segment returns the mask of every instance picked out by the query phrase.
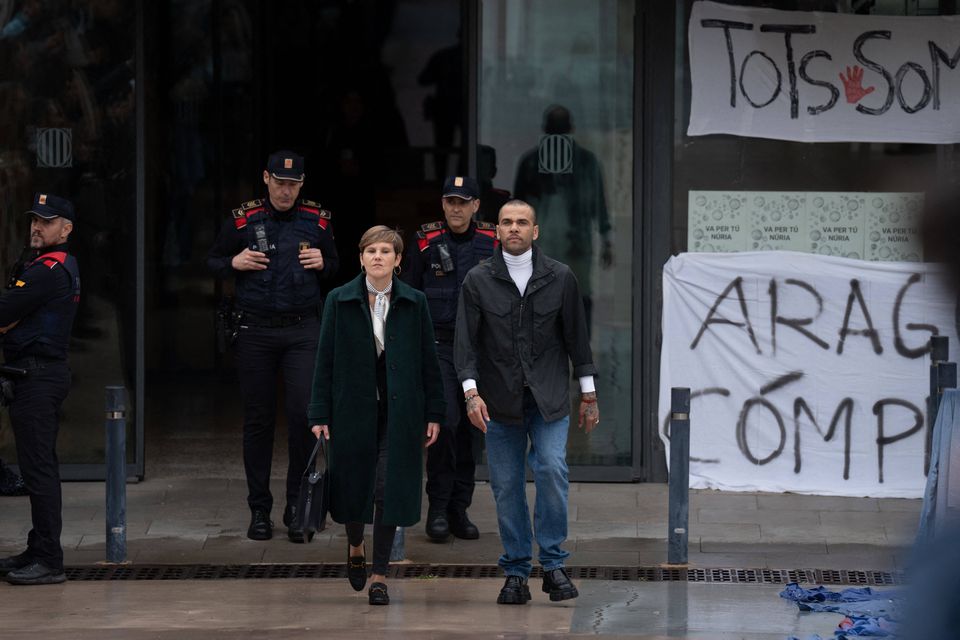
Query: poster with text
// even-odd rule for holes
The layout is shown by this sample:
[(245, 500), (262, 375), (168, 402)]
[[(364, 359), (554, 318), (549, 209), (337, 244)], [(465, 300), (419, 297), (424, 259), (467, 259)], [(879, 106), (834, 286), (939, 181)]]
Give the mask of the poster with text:
[(692, 6), (688, 37), (692, 92), (688, 136), (720, 133), (808, 142), (831, 141), (854, 141), (947, 144), (960, 141), (960, 16), (907, 17), (783, 11), (700, 1)]
[(682, 254), (669, 259), (664, 270), (659, 414), (661, 437), (669, 449), (670, 387), (690, 387), (690, 487), (740, 491), (793, 492), (837, 496), (920, 497), (923, 489), (930, 336), (945, 335), (956, 346), (956, 296), (947, 289), (941, 266), (927, 263), (871, 262), (796, 252), (749, 252), (734, 254)]

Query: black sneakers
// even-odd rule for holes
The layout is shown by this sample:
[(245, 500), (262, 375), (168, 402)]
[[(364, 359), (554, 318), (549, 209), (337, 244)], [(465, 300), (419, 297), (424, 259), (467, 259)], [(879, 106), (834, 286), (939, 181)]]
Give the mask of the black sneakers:
[(578, 591), (569, 578), (563, 567), (544, 572), (543, 579), (542, 591), (549, 594), (550, 601), (561, 601), (575, 598), (579, 595)]
[(39, 562), (34, 562), (24, 567), (8, 572), (5, 578), (7, 582), (13, 585), (39, 585), (58, 584), (66, 581), (66, 577), (62, 568), (57, 569), (51, 568)]
[(498, 596), (497, 601), (498, 604), (515, 604), (520, 605), (525, 604), (531, 600), (531, 596), (528, 584), (526, 579), (519, 576), (508, 576)]
[(268, 512), (261, 509), (253, 509), (250, 524), (248, 528), (247, 535), (249, 539), (260, 541), (270, 540), (272, 536), (273, 523), (270, 521)]
[(24, 568), (32, 563), (32, 560), (24, 553), (3, 558), (0, 558), (0, 576), (4, 576), (13, 571)]

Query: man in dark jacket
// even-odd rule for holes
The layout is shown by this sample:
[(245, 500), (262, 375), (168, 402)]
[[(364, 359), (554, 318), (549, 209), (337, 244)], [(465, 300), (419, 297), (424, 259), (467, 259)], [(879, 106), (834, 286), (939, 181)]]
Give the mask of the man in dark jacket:
[[(583, 303), (575, 276), (567, 266), (546, 256), (532, 245), (539, 235), (534, 208), (520, 200), (510, 200), (500, 210), (497, 234), (501, 245), (491, 259), (470, 270), (462, 285), (457, 316), (455, 363), (464, 391), (468, 416), (475, 427), (485, 432), (491, 484), (496, 503), (499, 528), (504, 553), (498, 560), (507, 578), (498, 598), (498, 604), (525, 604), (531, 598), (527, 581), (531, 571), (532, 539), (535, 534), (544, 571), (543, 588), (552, 601), (571, 599), (579, 595), (563, 567), (569, 553), (561, 548), (567, 534), (567, 478), (566, 445), (569, 422), (569, 362), (580, 382), (579, 426), (589, 432), (600, 422), (593, 377), (596, 373), (589, 342)], [(535, 525), (532, 532), (525, 492), (525, 463), (529, 443), (529, 460), (536, 486)]]
[(315, 442), (307, 425), (306, 408), (308, 404), (313, 363), (319, 333), (322, 298), (339, 264), (331, 226), (331, 213), (315, 202), (299, 198), (304, 179), (304, 158), (289, 151), (278, 151), (269, 156), (263, 176), (267, 197), (245, 203), (233, 212), (233, 220), (224, 225), (206, 260), (209, 268), (219, 277), (236, 277), (236, 305), (241, 315), (236, 353), (240, 390), (244, 406), (243, 453), (251, 521), (246, 535), (252, 540), (267, 540), (272, 537), (270, 477), (276, 417), (278, 372), (284, 377), (285, 407), (288, 430), (288, 465), (283, 519), (291, 542), (304, 542), (302, 533), (292, 527), (300, 480)]
[(4, 365), (26, 371), (14, 380), (11, 397), (6, 397), (15, 438), (18, 462), (30, 498), (32, 527), (27, 539), (27, 548), (22, 554), (0, 559), (0, 572), (11, 585), (36, 585), (61, 583), (66, 580), (60, 539), (62, 527), (62, 500), (56, 444), (61, 406), (70, 389), (71, 378), (67, 357), (72, 327), (80, 296), (80, 276), (76, 259), (68, 253), (67, 242), (77, 218), (72, 202), (52, 194), (37, 193), (30, 211), (30, 252), (15, 268), (6, 291), (0, 298), (0, 330), (3, 334)]

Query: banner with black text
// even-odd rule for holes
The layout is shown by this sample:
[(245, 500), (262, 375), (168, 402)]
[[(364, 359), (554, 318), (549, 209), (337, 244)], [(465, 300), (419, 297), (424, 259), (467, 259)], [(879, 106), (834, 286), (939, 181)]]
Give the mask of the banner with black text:
[(940, 266), (928, 263), (871, 262), (793, 252), (689, 253), (670, 258), (664, 269), (661, 368), (659, 409), (661, 436), (669, 448), (670, 387), (689, 387), (692, 391), (690, 456), (691, 487), (741, 491), (792, 492), (838, 496), (921, 497), (923, 488), (930, 335), (948, 335), (953, 358), (959, 352), (956, 336), (956, 298), (947, 290)]
[(694, 4), (689, 23), (689, 47), (692, 94), (688, 136), (718, 133), (809, 142), (832, 141), (899, 142), (943, 144), (960, 142), (960, 16), (906, 17), (784, 11), (735, 6), (703, 1)]

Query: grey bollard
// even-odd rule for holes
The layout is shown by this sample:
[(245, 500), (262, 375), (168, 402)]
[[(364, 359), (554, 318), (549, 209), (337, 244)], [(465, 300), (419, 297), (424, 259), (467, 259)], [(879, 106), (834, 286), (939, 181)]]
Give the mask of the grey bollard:
[(107, 386), (106, 391), (106, 418), (105, 422), (106, 436), (106, 561), (110, 563), (124, 563), (127, 557), (126, 537), (126, 388), (119, 386)]
[(687, 564), (688, 560), (689, 489), (690, 401), (690, 388), (671, 388), (669, 498), (668, 564)]
[(405, 532), (404, 527), (400, 527), (398, 526), (396, 530), (389, 560), (392, 561), (401, 561), (405, 559)]

